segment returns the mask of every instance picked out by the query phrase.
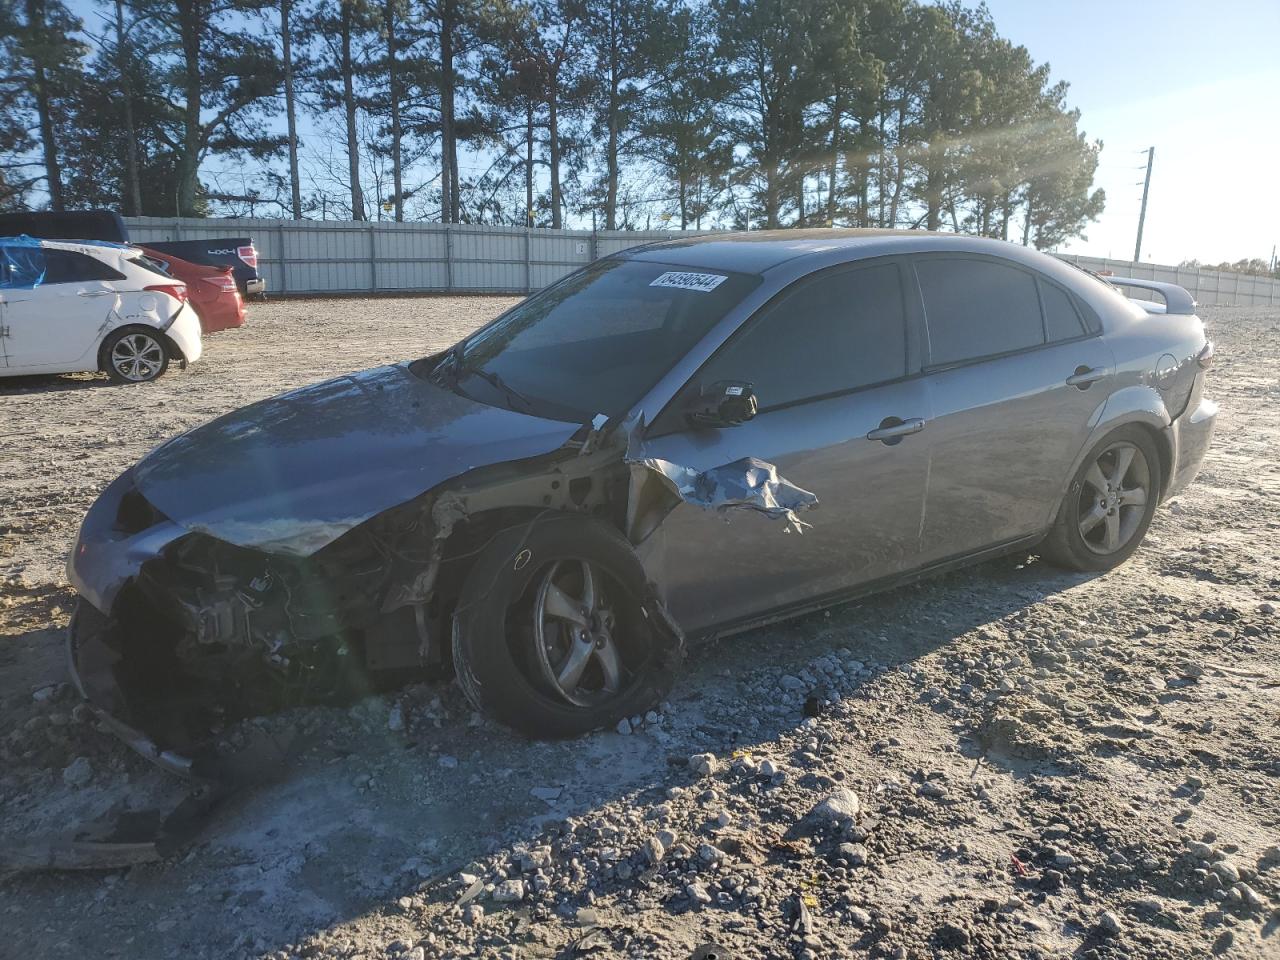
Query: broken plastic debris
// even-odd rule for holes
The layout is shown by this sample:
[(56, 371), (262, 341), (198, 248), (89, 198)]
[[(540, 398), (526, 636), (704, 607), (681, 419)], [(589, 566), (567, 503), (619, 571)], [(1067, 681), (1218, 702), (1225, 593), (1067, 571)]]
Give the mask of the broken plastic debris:
[(799, 532), (810, 525), (798, 518), (797, 511), (811, 509), (819, 503), (816, 495), (793, 484), (779, 475), (774, 465), (752, 457), (745, 457), (722, 466), (699, 472), (689, 467), (654, 458), (627, 458), (628, 463), (645, 467), (661, 475), (674, 492), (686, 502), (722, 513), (734, 508), (742, 508), (762, 513), (772, 518), (784, 519), (789, 527)]

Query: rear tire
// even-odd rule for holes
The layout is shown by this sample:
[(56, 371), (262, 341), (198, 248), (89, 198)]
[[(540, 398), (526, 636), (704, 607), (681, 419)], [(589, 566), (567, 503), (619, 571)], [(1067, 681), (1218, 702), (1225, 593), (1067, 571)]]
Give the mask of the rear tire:
[(483, 548), (463, 587), (452, 621), (453, 662), (460, 687), (476, 710), (533, 737), (568, 737), (617, 724), (622, 718), (645, 712), (668, 692), (683, 652), (683, 640), (652, 596), (641, 565), (629, 543), (612, 528), (581, 515), (555, 514), (500, 532)]
[(1072, 570), (1094, 572), (1112, 569), (1127, 560), (1141, 543), (1153, 517), (1163, 483), (1161, 462), (1156, 444), (1148, 431), (1138, 426), (1126, 426), (1113, 431), (1091, 449), (1069, 486), (1054, 524), (1039, 550), (1043, 558), (1056, 565)]
[(151, 382), (163, 375), (166, 371), (170, 361), (170, 348), (164, 335), (150, 328), (129, 327), (113, 331), (104, 341), (101, 352), (102, 367), (113, 382), (120, 384)]

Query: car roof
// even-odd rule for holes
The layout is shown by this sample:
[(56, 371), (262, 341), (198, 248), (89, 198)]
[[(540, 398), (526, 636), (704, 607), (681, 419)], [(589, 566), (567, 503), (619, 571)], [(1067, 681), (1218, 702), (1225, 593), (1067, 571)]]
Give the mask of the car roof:
[(1007, 241), (949, 233), (914, 230), (835, 228), (810, 228), (707, 234), (659, 241), (625, 250), (616, 255), (620, 258), (759, 274), (802, 257), (820, 258), (825, 261), (858, 259), (902, 253), (937, 252), (960, 252), (993, 255), (1043, 269), (1047, 255)]

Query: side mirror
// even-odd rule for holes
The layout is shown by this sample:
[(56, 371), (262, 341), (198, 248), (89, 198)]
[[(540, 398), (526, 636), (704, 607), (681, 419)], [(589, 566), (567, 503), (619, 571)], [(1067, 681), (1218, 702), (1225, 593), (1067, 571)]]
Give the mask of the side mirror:
[(737, 426), (755, 417), (758, 407), (752, 384), (740, 381), (717, 381), (709, 385), (703, 386), (698, 394), (692, 397), (685, 410), (686, 417), (690, 423), (699, 426), (719, 428)]

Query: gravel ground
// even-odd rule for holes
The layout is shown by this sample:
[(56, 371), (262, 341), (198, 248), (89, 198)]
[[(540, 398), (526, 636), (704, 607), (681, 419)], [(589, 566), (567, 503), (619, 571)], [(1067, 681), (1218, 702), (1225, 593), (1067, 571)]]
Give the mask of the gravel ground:
[[(1062, 574), (1028, 558), (1007, 559), (695, 651), (668, 704), (615, 730), (561, 743), (530, 743), (471, 714), (452, 684), (422, 684), (343, 708), (307, 708), (255, 722), (268, 732), (301, 732), (299, 757), (277, 780), (231, 800), (196, 844), (162, 863), (109, 873), (16, 875), (0, 881), (0, 955), (138, 957), (687, 957), (711, 943), (722, 957), (1280, 957), (1280, 616), (1280, 312), (1206, 308), (1219, 356), (1209, 391), (1223, 406), (1218, 438), (1197, 484), (1159, 512), (1144, 547), (1125, 567), (1101, 577)], [(0, 386), (0, 845), (55, 835), (106, 811), (175, 803), (179, 787), (96, 729), (65, 685), (59, 646), (73, 600), (60, 567), (77, 522), (100, 488), (160, 440), (251, 400), (345, 371), (430, 352), (509, 304), (495, 297), (258, 303), (244, 329), (210, 337), (203, 362), (150, 386), (116, 387), (91, 376), (24, 378)]]

